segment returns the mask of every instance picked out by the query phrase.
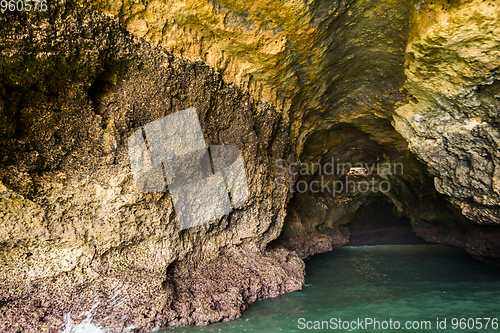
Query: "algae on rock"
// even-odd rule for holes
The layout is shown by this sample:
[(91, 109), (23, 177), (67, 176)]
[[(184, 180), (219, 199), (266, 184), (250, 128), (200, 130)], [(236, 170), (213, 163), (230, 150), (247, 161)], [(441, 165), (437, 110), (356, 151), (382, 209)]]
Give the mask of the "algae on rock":
[(477, 225), (496, 226), (500, 223), (500, 163), (499, 144), (500, 134), (498, 130), (500, 103), (500, 29), (500, 5), (493, 1), (463, 1), (459, 2), (437, 1), (430, 4), (424, 9), (414, 12), (412, 34), (407, 50), (405, 74), (407, 78), (405, 86), (411, 98), (409, 103), (397, 109), (394, 118), (396, 130), (402, 134), (409, 144), (409, 149), (425, 163), (434, 178), (435, 188), (469, 220), (451, 226), (451, 229), (466, 229), (460, 240), (446, 239), (451, 237), (445, 235), (433, 236), (423, 231), (429, 239), (447, 242), (464, 247), (473, 254), (497, 257), (500, 253), (499, 248), (500, 240), (496, 240), (498, 232), (495, 228), (481, 228)]
[[(173, 324), (202, 324), (235, 318), (257, 299), (300, 289), (304, 279), (304, 258), (348, 242), (349, 224), (359, 207), (379, 200), (410, 220), (416, 233), (427, 240), (460, 246), (484, 260), (500, 257), (499, 216), (500, 185), (498, 116), (500, 89), (499, 5), (493, 1), (355, 0), (323, 1), (170, 1), (88, 0), (53, 4), (48, 12), (0, 16), (0, 308), (4, 320), (0, 326), (6, 332), (49, 330), (60, 327), (68, 310), (73, 318), (95, 306), (96, 319), (115, 331), (133, 325), (142, 331)], [(127, 138), (140, 127), (163, 116), (195, 106), (208, 144), (232, 144), (242, 152), (250, 191), (249, 199), (243, 206), (215, 222), (180, 232), (168, 193), (144, 193), (134, 189), (127, 153)], [(391, 190), (381, 196), (352, 190), (339, 194), (308, 192), (291, 194), (278, 186), (278, 159), (289, 165), (299, 160), (310, 165), (329, 162), (332, 158), (339, 163), (402, 163), (405, 172), (387, 175), (373, 174), (377, 182), (389, 181)], [(321, 174), (299, 175), (298, 181), (313, 183)], [(345, 180), (346, 174), (328, 175), (328, 181)], [(296, 176), (286, 173), (283, 182), (292, 186)]]
[[(237, 317), (258, 298), (272, 297), (301, 288), (304, 277), (304, 264), (295, 254), (281, 248), (266, 249), (267, 244), (279, 235), (283, 223), (288, 193), (275, 190), (273, 160), (295, 161), (286, 126), (272, 104), (254, 98), (234, 85), (224, 82), (219, 74), (205, 64), (182, 60), (129, 35), (115, 19), (73, 3), (56, 4), (46, 13), (0, 17), (0, 104), (2, 119), (0, 138), (0, 263), (1, 331), (7, 332), (50, 330), (60, 328), (67, 312), (76, 322), (79, 315), (93, 308), (95, 320), (104, 320), (103, 324), (118, 331), (133, 324), (142, 331), (174, 324), (203, 324)], [(138, 128), (161, 117), (192, 106), (196, 107), (208, 144), (230, 144), (242, 151), (249, 188), (249, 198), (244, 205), (212, 223), (181, 231), (177, 225), (169, 193), (145, 193), (134, 188), (127, 150), (127, 139)], [(199, 280), (185, 277), (221, 269), (232, 271), (206, 276), (206, 290), (195, 287)], [(111, 299), (121, 300), (122, 307), (114, 310)]]

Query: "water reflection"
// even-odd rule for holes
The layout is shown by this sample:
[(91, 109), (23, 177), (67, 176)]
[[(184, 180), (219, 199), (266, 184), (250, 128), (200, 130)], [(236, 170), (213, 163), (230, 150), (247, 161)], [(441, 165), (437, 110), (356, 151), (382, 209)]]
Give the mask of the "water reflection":
[[(440, 245), (383, 246), (341, 248), (326, 254), (315, 256), (306, 263), (306, 284), (302, 291), (284, 295), (274, 299), (259, 301), (251, 307), (242, 318), (225, 323), (213, 324), (205, 327), (171, 328), (164, 332), (240, 332), (244, 331), (267, 332), (302, 332), (298, 327), (298, 318), (304, 318), (309, 321), (337, 319), (348, 320), (369, 317), (381, 320), (429, 320), (435, 326), (437, 318), (477, 318), (500, 316), (500, 272), (471, 258), (463, 251)], [(391, 330), (365, 330), (362, 332), (391, 332)], [(456, 332), (449, 324), (447, 329), (438, 332)]]

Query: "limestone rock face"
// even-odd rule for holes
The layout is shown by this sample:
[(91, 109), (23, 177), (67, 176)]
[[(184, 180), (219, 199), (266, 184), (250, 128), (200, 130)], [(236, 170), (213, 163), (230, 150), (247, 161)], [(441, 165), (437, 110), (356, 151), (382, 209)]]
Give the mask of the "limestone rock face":
[[(448, 4), (444, 1), (432, 3), (414, 13), (411, 39), (407, 48), (405, 73), (407, 78), (405, 85), (411, 99), (409, 103), (397, 109), (394, 116), (395, 129), (409, 142), (409, 149), (425, 163), (434, 178), (435, 188), (474, 225), (497, 226), (500, 222), (499, 190), (500, 164), (498, 144), (500, 136), (499, 127), (500, 87), (498, 83), (500, 59), (499, 16), (500, 7), (494, 1), (466, 1)], [(486, 236), (484, 240), (492, 248), (484, 252), (498, 255), (496, 238)], [(470, 235), (470, 243), (481, 242), (478, 235)], [(481, 252), (473, 245), (464, 245), (474, 253)], [(499, 234), (485, 228), (481, 234), (490, 233)]]
[[(77, 323), (88, 310), (96, 321), (116, 332), (133, 325), (138, 332), (171, 325), (205, 324), (235, 318), (256, 300), (300, 289), (304, 279), (304, 258), (349, 243), (350, 224), (357, 212), (366, 218), (372, 208), (411, 222), (414, 232), (425, 240), (459, 246), (480, 259), (493, 262), (500, 258), (500, 157), (499, 153), (500, 67), (500, 6), (493, 0), (426, 1), (422, 0), (255, 1), (79, 0), (51, 4), (48, 12), (12, 13), (0, 16), (0, 317), (1, 332), (59, 331), (68, 317)], [(147, 193), (135, 189), (127, 149), (127, 138), (148, 123), (188, 107), (195, 107), (207, 145), (232, 145), (242, 152), (250, 197), (242, 206), (216, 221), (185, 230), (179, 228), (169, 193)], [(335, 172), (324, 172), (327, 163), (334, 163)], [(402, 228), (390, 226), (394, 236)]]
[[(0, 21), (0, 146), (0, 276), (1, 332), (48, 331), (61, 328), (66, 314), (70, 313), (74, 320), (91, 308), (96, 320), (108, 317), (102, 324), (117, 329), (135, 325), (140, 331), (176, 324), (203, 324), (238, 317), (255, 299), (270, 297), (301, 288), (304, 276), (304, 264), (295, 254), (281, 248), (266, 249), (267, 243), (279, 236), (283, 222), (288, 192), (276, 189), (274, 159), (282, 159), (291, 162), (296, 159), (289, 140), (288, 129), (272, 104), (253, 99), (234, 85), (224, 82), (219, 74), (205, 64), (184, 61), (129, 35), (113, 18), (72, 3), (64, 3), (47, 12), (34, 15), (1, 16)], [(196, 107), (207, 144), (233, 146), (239, 149), (244, 160), (249, 192), (249, 199), (233, 212), (211, 223), (180, 231), (169, 193), (146, 193), (134, 188), (126, 142), (134, 131), (154, 120), (189, 107)], [(121, 304), (122, 309), (114, 308), (115, 303)]]
[(500, 98), (500, 87), (497, 83), (500, 74), (498, 68), (500, 64), (499, 7), (490, 2), (472, 1), (459, 7), (451, 6), (441, 7), (436, 4), (416, 15), (414, 25), (420, 26), (429, 21), (428, 27), (423, 27), (408, 45), (407, 54), (406, 87), (413, 98), (410, 103), (398, 109), (395, 116), (395, 128), (408, 140), (410, 150), (425, 162), (435, 177), (435, 188), (461, 209), (463, 215), (479, 224), (500, 224), (500, 164), (498, 144), (500, 136), (498, 129)]
[(402, 67), (412, 1), (379, 0), (309, 1), (244, 1), (224, 0), (220, 1), (176, 0), (134, 1), (130, 0), (95, 0), (90, 2), (102, 11), (116, 16), (131, 33), (162, 47), (176, 55), (195, 60), (201, 60), (218, 70), (227, 81), (235, 82), (249, 91), (251, 95), (273, 102), (291, 127), (290, 136), (296, 152), (300, 154), (307, 149), (304, 145), (312, 134), (325, 130), (340, 122), (356, 123), (367, 131), (365, 119), (379, 120), (387, 117), (394, 101), (401, 99), (398, 89), (405, 80)]

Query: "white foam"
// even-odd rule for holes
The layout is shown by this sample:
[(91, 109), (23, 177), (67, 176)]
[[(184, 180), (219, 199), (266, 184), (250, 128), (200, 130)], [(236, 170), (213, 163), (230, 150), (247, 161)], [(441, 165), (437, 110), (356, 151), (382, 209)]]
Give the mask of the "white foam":
[(69, 313), (66, 314), (67, 320), (65, 330), (61, 333), (104, 333), (107, 331), (103, 328), (101, 328), (91, 323), (92, 317), (90, 313), (91, 312), (87, 313), (87, 317), (79, 324), (75, 325), (72, 321)]

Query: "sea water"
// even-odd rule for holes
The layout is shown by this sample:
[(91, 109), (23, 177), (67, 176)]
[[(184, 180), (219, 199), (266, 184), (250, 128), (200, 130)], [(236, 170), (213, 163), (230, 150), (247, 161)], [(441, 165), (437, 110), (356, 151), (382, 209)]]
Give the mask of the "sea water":
[(500, 332), (500, 270), (488, 266), (469, 257), (464, 251), (441, 245), (384, 245), (380, 246), (343, 247), (326, 254), (317, 255), (306, 262), (306, 280), (302, 290), (271, 299), (256, 301), (241, 318), (224, 323), (217, 323), (202, 327), (175, 327), (160, 331), (165, 333), (182, 332), (296, 332), (313, 331), (358, 332)]

